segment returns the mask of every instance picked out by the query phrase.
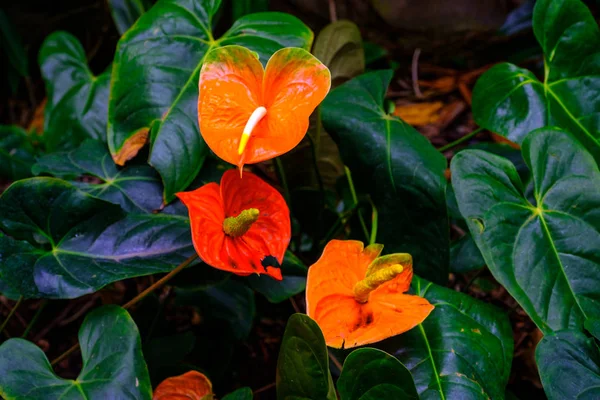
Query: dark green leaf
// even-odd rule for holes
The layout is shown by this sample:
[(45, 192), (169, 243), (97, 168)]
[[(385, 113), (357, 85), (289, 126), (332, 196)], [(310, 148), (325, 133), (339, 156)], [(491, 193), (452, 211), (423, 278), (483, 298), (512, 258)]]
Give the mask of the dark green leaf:
[(444, 288), (415, 277), (412, 282), (417, 295), (427, 299), (436, 307), (426, 320), (415, 328), (384, 343), (384, 350), (393, 349), (393, 353), (411, 372), (421, 399), (503, 399), (510, 372), (514, 345), (511, 325), (506, 314), (493, 306), (479, 301), (467, 295)]
[(253, 398), (253, 393), (251, 389), (247, 387), (245, 387), (237, 390), (223, 397), (222, 400), (252, 400)]
[(593, 335), (596, 339), (600, 340), (600, 319), (596, 318), (597, 319), (587, 319), (584, 324), (585, 329)]
[(387, 50), (383, 47), (377, 44), (367, 41), (363, 41), (363, 46), (365, 58), (365, 64), (368, 65), (377, 61), (387, 56)]
[(364, 348), (353, 351), (347, 358), (344, 363), (342, 372), (338, 381), (337, 385), (341, 400), (390, 400), (419, 399), (411, 373), (402, 363), (392, 356), (380, 350), (369, 348)]
[(327, 25), (319, 34), (316, 39), (313, 49), (313, 54), (317, 58), (330, 69), (332, 82), (341, 79), (347, 80), (356, 76), (364, 72), (365, 66), (365, 58), (360, 31), (357, 26), (353, 22), (345, 20), (340, 20)]
[(471, 235), (467, 232), (464, 236), (452, 243), (450, 250), (450, 271), (454, 273), (465, 273), (479, 269), (485, 266), (485, 261), (483, 258), (479, 249), (475, 243)]
[[(262, 294), (272, 303), (279, 303), (286, 300), (295, 295), (302, 292), (305, 288), (306, 282), (307, 268), (302, 261), (295, 256), (292, 252), (287, 251), (284, 258), (281, 268), (283, 279), (282, 281), (277, 281), (266, 275), (253, 275), (248, 278), (248, 282), (253, 289)], [(272, 260), (276, 263), (276, 259)]]
[(23, 129), (17, 126), (12, 126), (0, 125), (0, 177), (11, 180), (18, 180), (31, 176), (31, 167), (35, 161), (34, 150), (27, 134)]
[(235, 21), (244, 16), (250, 14), (254, 13), (267, 11), (269, 4), (269, 0), (231, 0), (232, 14), (232, 20)]
[(316, 322), (306, 315), (302, 314), (294, 314), (289, 318), (282, 342), (278, 360), (276, 381), (277, 385), (277, 399), (282, 400), (309, 400), (313, 399), (336, 400), (337, 398), (329, 369), (328, 353), (324, 338)]
[(40, 50), (39, 61), (46, 87), (48, 101), (45, 107), (44, 124), (44, 134), (43, 138), (48, 151), (67, 150), (75, 147), (85, 139), (90, 138), (105, 141), (107, 125), (107, 116), (109, 92), (110, 68), (100, 75), (94, 76), (88, 67), (85, 52), (78, 40), (68, 32), (55, 32), (46, 38)]
[(108, 0), (108, 2), (114, 23), (117, 28), (118, 32), (122, 35), (128, 30), (147, 9), (151, 6), (150, 1), (146, 0)]
[(353, 79), (330, 92), (321, 106), (323, 123), (326, 129), (338, 142), (342, 158), (352, 171), (352, 175), (358, 189), (370, 194), (379, 214), (379, 227), (376, 241), (384, 244), (386, 253), (405, 252), (412, 254), (416, 273), (442, 284), (447, 282), (449, 250), (449, 228), (445, 197), (446, 181), (444, 175), (446, 160), (429, 142), (424, 136), (396, 117), (387, 114), (384, 109), (384, 96), (392, 76), (392, 71), (375, 71)]
[(102, 183), (86, 182), (72, 182), (78, 188), (94, 196), (119, 205), (126, 211), (132, 213), (147, 213), (159, 209), (162, 203), (162, 187), (159, 176), (152, 168), (146, 165), (126, 167), (120, 170), (116, 167), (109, 153), (105, 143), (89, 139), (76, 149), (69, 152), (60, 152), (41, 157), (32, 168), (33, 173), (37, 175), (45, 173), (64, 178), (73, 178), (88, 175), (101, 179)]
[(536, 349), (536, 360), (544, 389), (549, 400), (584, 399), (600, 399), (600, 352), (594, 340), (586, 337), (582, 332), (566, 330), (547, 335), (541, 340)]
[(48, 360), (40, 348), (23, 339), (11, 339), (0, 346), (0, 393), (6, 400), (19, 399), (72, 400), (87, 399), (151, 399), (152, 393), (147, 367), (143, 357), (138, 329), (126, 310), (116, 306), (105, 306), (90, 313), (85, 319), (79, 332), (79, 341), (84, 365), (76, 380), (63, 379), (55, 375)]
[(6, 55), (10, 64), (19, 75), (23, 77), (28, 76), (28, 58), (20, 36), (16, 30), (14, 25), (10, 20), (4, 11), (0, 8), (0, 48)]
[[(202, 286), (192, 289), (177, 289), (177, 300), (178, 304), (192, 305), (198, 307), (205, 317), (221, 320), (229, 324), (230, 328), (236, 339), (241, 340), (248, 336), (252, 328), (255, 315), (255, 305), (254, 292), (244, 284), (232, 279), (227, 280), (208, 286)], [(202, 265), (197, 268), (213, 268), (207, 265)]]
[(120, 207), (85, 194), (66, 182), (51, 178), (32, 178), (14, 183), (0, 197), (0, 228), (13, 238), (0, 237), (0, 249), (9, 256), (0, 258), (0, 272), (4, 281), (27, 297), (71, 298), (94, 292), (109, 283), (132, 277), (169, 271), (193, 253), (188, 220), (177, 216), (157, 214), (133, 214), (125, 216)]
[(476, 122), (483, 127), (506, 136), (510, 140), (520, 143), (531, 130), (549, 125), (555, 125), (568, 130), (600, 161), (600, 98), (597, 94), (600, 90), (600, 31), (591, 13), (580, 0), (538, 0), (534, 8), (533, 21), (534, 33), (544, 52), (545, 58), (545, 75), (542, 83), (529, 71), (510, 64), (499, 64), (488, 71), (478, 80), (473, 93), (473, 111)]
[(313, 35), (309, 28), (293, 16), (280, 13), (258, 13), (242, 17), (218, 40), (214, 39), (211, 28), (215, 14), (220, 4), (220, 0), (206, 0), (194, 2), (187, 0), (160, 1), (140, 18), (137, 22), (119, 42), (114, 63), (114, 75), (109, 110), (108, 143), (114, 159), (120, 166), (136, 154), (146, 140), (150, 127), (152, 131), (152, 144), (149, 163), (159, 171), (164, 183), (164, 197), (168, 203), (174, 198), (174, 193), (184, 190), (192, 181), (200, 169), (209, 150), (199, 132), (197, 116), (198, 80), (204, 57), (211, 49), (226, 45), (235, 44), (245, 46), (258, 53), (264, 64), (273, 52), (283, 47), (295, 47), (310, 48)]
[(525, 196), (523, 186), (514, 166), (505, 159), (479, 150), (465, 150), (455, 156), (452, 163), (453, 183), (461, 212), (467, 221), (470, 231), (494, 277), (509, 291), (544, 333), (571, 327), (582, 329), (584, 319), (600, 316), (600, 232), (600, 173), (593, 159), (580, 144), (566, 132), (549, 128), (534, 131), (522, 142), (523, 157), (532, 171), (535, 203), (531, 203)]

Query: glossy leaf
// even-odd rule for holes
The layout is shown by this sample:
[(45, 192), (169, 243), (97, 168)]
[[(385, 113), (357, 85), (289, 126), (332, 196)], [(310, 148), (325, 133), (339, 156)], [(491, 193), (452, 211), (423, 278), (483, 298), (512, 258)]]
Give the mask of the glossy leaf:
[(396, 117), (387, 114), (384, 108), (384, 96), (392, 77), (392, 71), (378, 71), (362, 75), (334, 89), (321, 105), (323, 125), (337, 142), (343, 159), (351, 170), (357, 189), (369, 193), (378, 210), (379, 218), (377, 242), (385, 243), (385, 251), (389, 253), (404, 252), (413, 255), (415, 273), (439, 283), (447, 282), (449, 249), (449, 229), (445, 195), (446, 181), (444, 175), (446, 160), (429, 142), (424, 136)]
[(232, 14), (232, 20), (235, 21), (244, 16), (250, 14), (259, 12), (263, 12), (268, 10), (269, 0), (236, 0), (231, 2)]
[(0, 236), (0, 247), (4, 256), (0, 260), (0, 271), (3, 281), (26, 297), (71, 298), (94, 292), (111, 282), (142, 275), (168, 271), (193, 254), (188, 220), (177, 216), (154, 214), (134, 214), (125, 216), (120, 207), (85, 194), (66, 182), (51, 178), (32, 178), (16, 182), (5, 191), (0, 198), (1, 229), (13, 238)]
[(594, 340), (585, 336), (582, 332), (566, 330), (547, 335), (541, 340), (536, 349), (536, 360), (544, 389), (549, 400), (580, 399), (596, 399), (600, 397), (600, 351)]
[(117, 49), (109, 110), (108, 143), (114, 160), (121, 165), (134, 156), (147, 140), (150, 128), (152, 132), (150, 163), (159, 171), (165, 186), (164, 196), (167, 202), (172, 200), (176, 192), (184, 190), (198, 173), (208, 152), (208, 148), (201, 138), (198, 126), (197, 110), (199, 73), (205, 56), (209, 51), (218, 47), (233, 44), (241, 45), (257, 52), (263, 64), (277, 50), (283, 47), (299, 47), (308, 49), (312, 41), (312, 31), (295, 17), (280, 13), (260, 13), (248, 15), (240, 19), (220, 38), (215, 40), (211, 30), (220, 0), (205, 0), (194, 2), (187, 0), (160, 1), (140, 18), (133, 28), (120, 40)]
[(160, 208), (162, 201), (162, 185), (158, 175), (150, 166), (131, 166), (119, 170), (115, 165), (109, 153), (105, 143), (89, 139), (76, 149), (68, 152), (60, 152), (47, 155), (38, 159), (32, 170), (34, 174), (38, 175), (43, 173), (62, 178), (72, 179), (84, 176), (91, 176), (101, 179), (100, 183), (85, 181), (74, 181), (73, 185), (91, 195), (115, 204), (119, 204), (124, 210), (130, 213), (149, 213)]
[(337, 383), (337, 387), (341, 400), (390, 400), (419, 399), (411, 373), (402, 363), (392, 356), (380, 350), (369, 348), (364, 348), (353, 351), (347, 358), (344, 363), (342, 372)]
[(533, 203), (526, 198), (523, 185), (514, 166), (505, 159), (485, 152), (466, 150), (457, 154), (452, 161), (452, 174), (459, 207), (469, 226), (470, 231), (493, 275), (519, 303), (543, 332), (574, 327), (582, 329), (584, 319), (600, 316), (599, 290), (600, 277), (600, 173), (594, 160), (579, 143), (564, 131), (548, 128), (532, 131), (522, 144), (523, 156), (532, 173), (534, 186)]
[(364, 72), (365, 66), (365, 58), (360, 31), (357, 26), (353, 22), (345, 20), (339, 20), (328, 25), (320, 32), (315, 41), (312, 53), (330, 69), (332, 83), (339, 79), (350, 79)]
[(594, 318), (596, 319), (587, 319), (584, 324), (585, 329), (593, 335), (596, 339), (600, 340), (600, 319)]
[(464, 236), (452, 243), (450, 250), (450, 271), (454, 273), (464, 273), (480, 269), (485, 266), (485, 261), (479, 249), (475, 243), (471, 235), (467, 232)]
[(150, 0), (108, 0), (108, 3), (112, 17), (118, 32), (123, 35), (152, 4)]
[(499, 64), (488, 71), (478, 80), (473, 93), (473, 109), (475, 120), (480, 126), (503, 135), (520, 144), (531, 130), (550, 125), (569, 130), (595, 157), (596, 161), (600, 160), (600, 99), (597, 95), (600, 88), (600, 30), (590, 11), (580, 0), (541, 0), (536, 2), (533, 15), (534, 33), (544, 52), (545, 66), (543, 81), (538, 80), (534, 74), (527, 70), (508, 63)]
[(11, 180), (17, 180), (26, 178), (31, 176), (31, 167), (35, 161), (34, 150), (28, 137), (26, 132), (22, 128), (15, 126), (0, 125), (0, 177)]
[(245, 387), (237, 390), (223, 397), (222, 400), (252, 400), (253, 398), (253, 393), (251, 389), (247, 387)]
[[(268, 276), (252, 275), (248, 277), (248, 282), (252, 288), (263, 295), (272, 303), (279, 303), (284, 301), (295, 295), (304, 291), (306, 284), (306, 280), (307, 268), (302, 261), (288, 250), (285, 254), (283, 262), (281, 266), (281, 270), (283, 277), (282, 281), (275, 280)], [(263, 264), (268, 261), (264, 259)], [(276, 260), (271, 260), (271, 262), (276, 262)]]
[(282, 400), (308, 400), (313, 399), (336, 400), (337, 398), (329, 369), (328, 353), (324, 338), (317, 324), (309, 317), (303, 314), (294, 314), (289, 318), (282, 342), (278, 359), (276, 380), (277, 386), (277, 399)]
[(85, 319), (79, 331), (79, 340), (83, 362), (83, 367), (76, 380), (63, 379), (55, 375), (49, 362), (42, 350), (32, 343), (22, 339), (11, 339), (0, 346), (0, 395), (7, 400), (20, 399), (70, 400), (89, 399), (124, 399), (149, 400), (153, 395), (147, 368), (143, 357), (138, 329), (126, 310), (116, 306), (105, 306), (91, 312)]
[(410, 331), (387, 342), (382, 348), (393, 354), (409, 369), (414, 379), (419, 397), (423, 399), (503, 399), (511, 368), (513, 349), (512, 329), (507, 314), (491, 305), (479, 301), (467, 295), (444, 288), (415, 277), (412, 284), (416, 294), (428, 299), (436, 308), (422, 324)]
[(39, 61), (46, 87), (48, 101), (45, 107), (43, 139), (48, 151), (67, 150), (75, 147), (87, 138), (105, 140), (107, 121), (109, 90), (110, 68), (98, 76), (94, 76), (88, 66), (85, 52), (78, 40), (68, 32), (55, 32), (46, 38), (40, 50)]

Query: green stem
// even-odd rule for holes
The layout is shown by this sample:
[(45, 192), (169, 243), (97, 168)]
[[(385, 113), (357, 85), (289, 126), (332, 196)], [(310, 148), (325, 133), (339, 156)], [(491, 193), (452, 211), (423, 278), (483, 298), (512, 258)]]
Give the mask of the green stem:
[[(344, 166), (345, 172), (349, 186), (349, 187), (353, 201), (354, 202), (353, 207), (357, 207), (359, 202), (357, 196), (352, 178), (350, 169), (346, 166)], [(363, 217), (360, 210), (358, 208), (357, 212), (360, 222), (364, 234), (366, 239), (369, 240), (370, 236)]]
[(284, 197), (289, 208), (290, 206), (291, 208), (291, 198), (289, 189), (284, 169), (280, 157), (276, 157), (274, 160), (274, 165), (278, 176), (282, 186), (283, 186), (284, 192)]
[(4, 321), (0, 327), (0, 333), (2, 333), (4, 329), (13, 315), (14, 315), (18, 307), (19, 307), (23, 300), (23, 296), (20, 296), (16, 303), (13, 307)]
[(372, 201), (370, 201), (372, 208), (372, 218), (371, 233), (369, 243), (370, 245), (375, 244), (377, 236), (378, 228), (378, 211), (375, 205)]
[(33, 327), (42, 313), (46, 306), (49, 300), (45, 299), (40, 303), (40, 306), (27, 326), (21, 337), (26, 338), (30, 331)]
[(443, 146), (438, 149), (440, 152), (444, 152), (451, 148), (452, 148), (468, 140), (476, 135), (482, 131), (485, 128), (481, 127), (472, 132), (454, 141)]

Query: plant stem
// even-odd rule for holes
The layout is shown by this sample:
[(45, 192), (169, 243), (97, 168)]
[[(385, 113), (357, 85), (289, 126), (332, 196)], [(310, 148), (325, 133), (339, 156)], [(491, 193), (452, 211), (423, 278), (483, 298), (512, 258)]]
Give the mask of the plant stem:
[(378, 211), (374, 203), (373, 203), (371, 199), (370, 201), (372, 208), (372, 218), (371, 233), (369, 243), (371, 245), (375, 243), (376, 241), (378, 229)]
[[(353, 201), (354, 202), (353, 207), (357, 207), (359, 202), (357, 196), (351, 174), (351, 172), (347, 166), (344, 166), (345, 172), (349, 186), (349, 187)], [(360, 209), (357, 209), (357, 212), (362, 229), (366, 239), (369, 240), (370, 236), (364, 220)]]
[(279, 157), (274, 158), (274, 163), (276, 171), (284, 190), (284, 197), (289, 208), (290, 206), (291, 208), (291, 198), (289, 189), (283, 165)]
[(468, 140), (473, 137), (479, 133), (485, 128), (481, 127), (480, 127), (468, 134), (454, 141), (443, 146), (438, 149), (441, 152), (447, 151), (447, 150), (456, 146)]
[(1, 334), (9, 321), (16, 311), (18, 307), (19, 307), (23, 300), (23, 296), (20, 296), (16, 303), (11, 310), (4, 321), (0, 327), (0, 332)]
[[(183, 269), (192, 263), (199, 256), (196, 254), (194, 254), (180, 264), (174, 269), (162, 278), (149, 287), (134, 298), (121, 307), (128, 309), (137, 303), (149, 294), (163, 285), (167, 282)], [(76, 343), (70, 348), (58, 357), (51, 362), (53, 366), (59, 363), (66, 358), (79, 349), (79, 343)]]
[(27, 326), (21, 337), (22, 338), (26, 338), (30, 331), (33, 327), (42, 313), (42, 312), (45, 308), (49, 300), (45, 299), (40, 303), (40, 306)]

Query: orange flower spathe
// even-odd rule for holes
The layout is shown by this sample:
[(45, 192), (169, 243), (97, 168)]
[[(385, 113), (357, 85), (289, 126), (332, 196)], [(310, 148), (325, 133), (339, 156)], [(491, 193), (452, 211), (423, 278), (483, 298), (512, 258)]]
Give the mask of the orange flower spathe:
[(177, 193), (177, 197), (188, 207), (191, 226), (193, 244), (200, 258), (206, 263), (216, 268), (244, 276), (255, 273), (260, 274), (265, 273), (278, 280), (283, 279), (279, 268), (261, 265), (266, 256), (273, 256), (281, 264), (291, 237), (291, 227), (289, 210), (285, 201), (280, 193), (257, 176), (249, 172), (244, 173), (242, 178), (236, 170), (228, 170), (223, 174), (220, 184), (209, 183), (194, 191)]
[(201, 70), (199, 82), (198, 116), (200, 130), (204, 140), (218, 157), (241, 168), (245, 164), (256, 163), (273, 158), (289, 151), (299, 143), (307, 132), (310, 115), (327, 94), (331, 84), (331, 77), (328, 68), (308, 52), (300, 48), (285, 48), (274, 53), (264, 70), (256, 54), (242, 46), (230, 45), (218, 48), (208, 53)]
[(322, 331), (328, 346), (338, 348), (349, 348), (376, 342), (409, 330), (422, 322), (434, 308), (427, 300), (421, 297), (404, 293), (409, 289), (413, 274), (411, 257), (407, 254), (395, 254), (379, 257), (384, 246), (376, 244), (365, 248), (362, 242), (350, 240), (346, 241), (332, 240), (327, 244), (321, 257), (309, 270), (306, 287), (306, 300), (307, 314), (317, 322)]
[(190, 371), (184, 374), (166, 379), (160, 383), (154, 392), (152, 400), (211, 400), (214, 398), (212, 390), (212, 385), (209, 379), (202, 373), (195, 371)]

